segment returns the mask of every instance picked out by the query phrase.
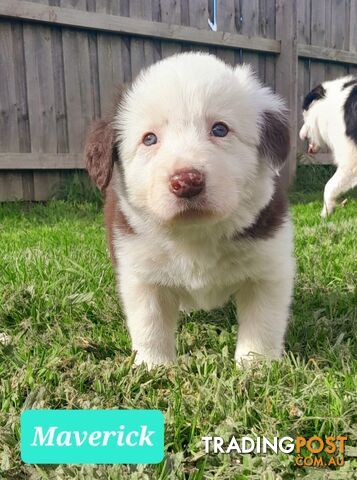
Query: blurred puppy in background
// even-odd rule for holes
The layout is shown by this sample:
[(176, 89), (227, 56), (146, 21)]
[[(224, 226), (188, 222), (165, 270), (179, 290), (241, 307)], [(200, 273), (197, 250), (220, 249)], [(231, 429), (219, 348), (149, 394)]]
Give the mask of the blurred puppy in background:
[(106, 195), (105, 216), (111, 255), (116, 271), (118, 288), (127, 317), (127, 322), (137, 363), (143, 362), (151, 366), (175, 361), (175, 329), (180, 310), (211, 309), (224, 305), (231, 297), (236, 301), (240, 326), (235, 355), (237, 363), (255, 353), (277, 358), (282, 354), (292, 292), (294, 275), (293, 234), (285, 196), (277, 176), (289, 152), (289, 133), (283, 101), (269, 89), (262, 86), (247, 66), (230, 67), (211, 55), (200, 53), (184, 53), (161, 61), (142, 72), (133, 84), (115, 104), (113, 117), (95, 123), (88, 136), (85, 152), (86, 166), (91, 177)]
[(309, 144), (308, 153), (314, 154), (320, 151), (329, 150), (333, 153), (334, 162), (337, 166), (337, 170), (331, 179), (326, 184), (324, 192), (324, 205), (320, 216), (325, 217), (333, 212), (338, 196), (357, 186), (357, 79), (349, 76), (331, 81), (327, 81), (317, 86), (305, 97), (303, 105), (303, 113), (304, 123), (300, 131), (301, 140), (307, 140)]

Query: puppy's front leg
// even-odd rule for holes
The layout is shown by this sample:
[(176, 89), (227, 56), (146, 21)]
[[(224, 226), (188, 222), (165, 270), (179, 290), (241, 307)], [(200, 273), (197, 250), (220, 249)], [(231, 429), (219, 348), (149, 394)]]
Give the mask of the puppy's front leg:
[(344, 193), (353, 188), (357, 185), (357, 178), (352, 169), (343, 169), (340, 167), (338, 167), (335, 173), (329, 180), (325, 185), (324, 194), (324, 205), (321, 213), (321, 217), (324, 218), (332, 213), (336, 206), (338, 196)]
[(284, 338), (288, 320), (292, 286), (292, 281), (288, 278), (281, 281), (271, 281), (263, 280), (255, 282), (248, 280), (243, 284), (237, 295), (237, 307), (239, 323), (238, 338), (235, 355), (235, 359), (238, 363), (242, 361), (251, 359), (251, 354), (260, 354), (272, 358), (278, 358), (282, 355)]
[(123, 303), (127, 318), (127, 324), (131, 337), (133, 350), (136, 351), (135, 364), (145, 363), (150, 367), (157, 365), (170, 363), (174, 361), (176, 356), (175, 349), (175, 332), (177, 319), (179, 310), (177, 298), (168, 288), (149, 284), (143, 283), (136, 279), (126, 280), (121, 285), (120, 290)]

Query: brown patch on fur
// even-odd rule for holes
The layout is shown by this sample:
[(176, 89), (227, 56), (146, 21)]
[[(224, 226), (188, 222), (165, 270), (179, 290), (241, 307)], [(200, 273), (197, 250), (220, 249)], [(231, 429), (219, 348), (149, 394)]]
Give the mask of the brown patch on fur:
[(106, 226), (107, 238), (110, 254), (111, 259), (114, 266), (117, 264), (117, 259), (115, 258), (114, 239), (114, 229), (117, 228), (122, 235), (130, 235), (135, 234), (134, 230), (129, 223), (126, 217), (119, 207), (117, 195), (110, 184), (106, 191), (105, 197), (104, 214), (105, 224)]
[(97, 186), (102, 192), (106, 189), (111, 179), (114, 161), (118, 159), (116, 149), (114, 146), (114, 131), (111, 122), (104, 120), (99, 120), (92, 124), (87, 138), (87, 142), (85, 148), (85, 161), (86, 167), (91, 178)]
[(261, 127), (260, 143), (258, 147), (258, 151), (261, 156), (267, 158), (274, 167), (281, 168), (287, 158), (290, 148), (290, 135), (288, 123), (286, 118), (284, 115), (270, 111), (263, 112), (263, 119)]
[(102, 192), (107, 188), (112, 176), (114, 162), (119, 160), (115, 137), (115, 133), (113, 123), (114, 116), (122, 100), (124, 93), (124, 88), (119, 86), (115, 95), (115, 99), (112, 110), (105, 119), (94, 121), (90, 128), (87, 137), (84, 154), (86, 167), (90, 176), (93, 181)]
[(238, 240), (243, 239), (265, 239), (272, 238), (285, 221), (288, 209), (288, 205), (286, 191), (278, 176), (275, 181), (275, 191), (268, 205), (261, 210), (258, 216), (253, 224), (245, 229), (244, 231), (235, 235), (234, 239)]

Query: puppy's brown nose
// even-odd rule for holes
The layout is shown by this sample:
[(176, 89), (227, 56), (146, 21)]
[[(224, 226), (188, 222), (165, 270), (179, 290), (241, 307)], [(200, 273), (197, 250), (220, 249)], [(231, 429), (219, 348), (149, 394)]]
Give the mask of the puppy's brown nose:
[(204, 174), (196, 169), (182, 169), (175, 172), (169, 179), (169, 183), (170, 191), (178, 197), (186, 198), (190, 198), (199, 194), (203, 190), (205, 183)]

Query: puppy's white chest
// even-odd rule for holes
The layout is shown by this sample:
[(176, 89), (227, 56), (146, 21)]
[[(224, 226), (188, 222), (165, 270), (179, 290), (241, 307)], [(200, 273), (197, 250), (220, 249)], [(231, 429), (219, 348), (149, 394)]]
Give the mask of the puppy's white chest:
[(180, 310), (187, 312), (200, 309), (208, 311), (209, 310), (223, 306), (236, 291), (237, 289), (237, 285), (227, 285), (223, 286), (215, 286), (212, 288), (207, 287), (205, 288), (196, 290), (178, 289), (178, 293), (180, 301)]
[(163, 246), (158, 244), (146, 242), (141, 248), (140, 256), (138, 256), (138, 248), (133, 246), (121, 256), (128, 260), (134, 247), (136, 252), (135, 259), (132, 255), (130, 262), (132, 267), (142, 280), (148, 283), (160, 284), (169, 287), (177, 293), (180, 299), (181, 308), (185, 310), (200, 309), (211, 309), (223, 305), (236, 290), (239, 282), (246, 277), (251, 265), (252, 257), (249, 253), (250, 249), (241, 248), (232, 242), (223, 241), (219, 244), (213, 245), (209, 244), (177, 246), (173, 248), (167, 245)]

